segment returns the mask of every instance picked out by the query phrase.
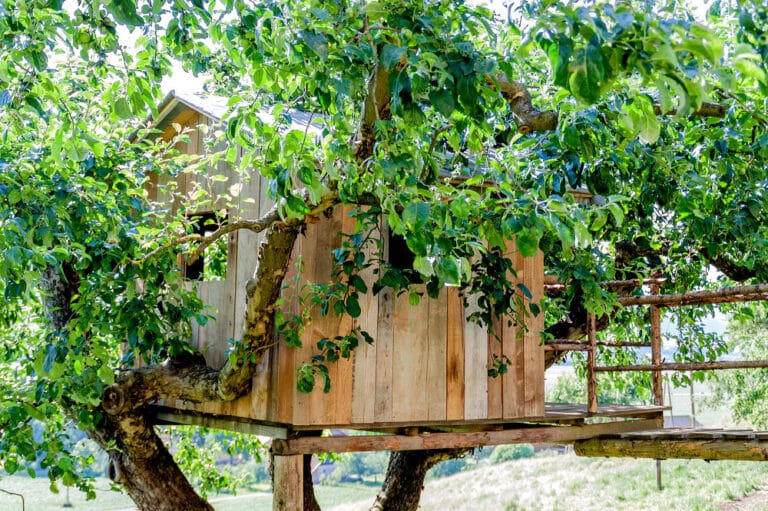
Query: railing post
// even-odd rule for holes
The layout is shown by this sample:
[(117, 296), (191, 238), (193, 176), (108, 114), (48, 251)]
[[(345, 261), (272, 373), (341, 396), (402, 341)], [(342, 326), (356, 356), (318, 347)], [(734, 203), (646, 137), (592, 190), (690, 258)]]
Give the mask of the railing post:
[[(651, 337), (651, 348), (652, 364), (656, 367), (652, 372), (652, 387), (655, 405), (662, 406), (664, 402), (663, 395), (662, 374), (661, 370), (658, 366), (662, 363), (661, 350), (661, 318), (660, 307), (651, 304), (650, 309)], [(659, 295), (659, 285), (655, 283), (651, 283), (650, 289), (652, 295)]]
[(592, 414), (596, 414), (598, 409), (597, 386), (596, 373), (595, 369), (596, 365), (596, 349), (597, 345), (596, 334), (596, 318), (594, 313), (588, 313), (588, 339), (589, 345), (587, 365), (587, 386), (588, 408), (588, 412)]

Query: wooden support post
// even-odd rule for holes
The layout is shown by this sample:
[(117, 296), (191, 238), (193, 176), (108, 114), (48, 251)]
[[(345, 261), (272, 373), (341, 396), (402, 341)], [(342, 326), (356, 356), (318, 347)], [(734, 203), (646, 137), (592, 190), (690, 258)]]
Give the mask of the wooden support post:
[(662, 469), (661, 462), (660, 458), (655, 460), (656, 472), (656, 482), (657, 490), (660, 491), (663, 489), (662, 480)]
[(291, 455), (287, 456), (279, 455), (272, 455), (273, 471), (273, 511), (303, 511), (304, 507), (303, 502), (303, 455)]
[(596, 336), (596, 319), (595, 314), (591, 313), (588, 316), (588, 339), (589, 345), (587, 367), (587, 384), (588, 406), (588, 412), (591, 414), (596, 414), (598, 410), (597, 387), (596, 373), (595, 369), (596, 363), (596, 349), (597, 345)]
[[(655, 365), (661, 364), (661, 315), (659, 307), (651, 304), (650, 309), (652, 363)], [(654, 398), (654, 404), (661, 406), (663, 405), (663, 397), (662, 374), (658, 368), (652, 372), (652, 386)], [(659, 295), (659, 286), (655, 283), (651, 285), (651, 295)]]

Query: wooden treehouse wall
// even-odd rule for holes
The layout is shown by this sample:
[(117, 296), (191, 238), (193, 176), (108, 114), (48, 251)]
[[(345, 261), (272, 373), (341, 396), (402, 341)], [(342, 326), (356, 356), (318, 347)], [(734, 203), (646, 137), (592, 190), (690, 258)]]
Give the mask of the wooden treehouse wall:
[[(282, 342), (270, 348), (263, 357), (251, 393), (233, 402), (194, 405), (177, 401), (163, 403), (179, 409), (224, 417), (237, 417), (262, 423), (290, 425), (297, 428), (344, 427), (376, 427), (437, 424), (490, 423), (544, 415), (544, 354), (539, 334), (543, 327), (543, 316), (527, 318), (527, 330), (523, 332), (502, 317), (496, 323), (496, 336), (465, 319), (467, 314), (457, 287), (445, 287), (437, 299), (422, 298), (418, 306), (410, 306), (407, 294), (397, 297), (388, 289), (361, 297), (361, 316), (354, 319), (347, 316), (322, 316), (314, 310), (302, 338), (303, 348), (289, 348)], [(196, 329), (191, 343), (203, 352), (209, 364), (218, 368), (224, 364), (228, 340), (242, 333), (246, 283), (255, 270), (261, 235), (242, 230), (229, 235), (226, 279), (219, 282), (195, 282), (203, 302), (217, 309), (216, 320)], [(339, 207), (331, 217), (309, 225), (296, 242), (284, 293), (286, 312), (295, 312), (302, 283), (328, 283), (332, 274), (332, 250), (341, 244), (340, 232), (352, 232), (355, 222)], [(358, 325), (376, 340), (371, 346), (362, 341), (350, 359), (328, 365), (332, 391), (324, 393), (320, 381), (308, 395), (297, 391), (297, 369), (318, 352), (316, 344), (320, 338), (346, 334)], [(272, 206), (265, 193), (267, 184), (255, 174), (253, 179), (239, 176), (223, 166), (211, 173), (225, 173), (229, 179), (216, 185), (225, 190), (237, 183), (241, 190), (236, 206), (228, 210), (228, 219), (257, 218)], [(511, 247), (509, 255), (519, 279), (540, 301), (543, 290), (543, 257), (522, 258)], [(507, 374), (491, 379), (486, 370), (494, 355), (507, 357), (510, 362)], [(192, 127), (205, 122), (211, 127), (216, 122), (188, 109), (174, 121)], [(189, 144), (179, 146), (183, 153), (202, 154), (206, 145), (194, 129)], [(178, 187), (182, 195), (192, 189), (194, 182), (205, 181), (205, 174), (195, 176), (190, 173), (180, 176)], [(363, 276), (370, 290), (373, 278), (371, 268)], [(305, 268), (295, 285), (297, 261)]]

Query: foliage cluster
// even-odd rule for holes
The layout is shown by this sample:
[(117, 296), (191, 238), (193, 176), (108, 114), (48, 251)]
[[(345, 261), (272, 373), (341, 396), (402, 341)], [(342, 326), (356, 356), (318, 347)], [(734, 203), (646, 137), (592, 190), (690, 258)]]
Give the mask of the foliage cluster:
[[(414, 276), (426, 283), (426, 295), (455, 284), (481, 307), (474, 319), (489, 324), (492, 313), (546, 314), (548, 337), (579, 336), (586, 312), (615, 318), (616, 332), (642, 339), (641, 321), (615, 312), (615, 292), (601, 285), (604, 281), (666, 273), (665, 292), (707, 286), (711, 264), (722, 271), (721, 281), (768, 280), (768, 119), (764, 110), (768, 86), (768, 9), (758, 2), (717, 0), (701, 13), (678, 1), (577, 3), (555, 0), (528, 1), (501, 21), (485, 6), (453, 1), (356, 1), (128, 0), (66, 4), (60, 0), (0, 0), (0, 291), (0, 464), (11, 474), (41, 463), (52, 479), (90, 491), (83, 469), (93, 460), (72, 451), (73, 423), (112, 446), (102, 394), (139, 362), (161, 374), (163, 359), (200, 360), (188, 354), (192, 323), (205, 324), (211, 314), (181, 277), (177, 260), (198, 246), (188, 214), (220, 203), (231, 210), (239, 190), (214, 198), (205, 182), (183, 198), (173, 183), (178, 176), (201, 175), (217, 164), (229, 164), (244, 180), (264, 179), (275, 208), (274, 224), (300, 225), (324, 199), (351, 206), (356, 224), (334, 256), (340, 268), (336, 280), (307, 290), (303, 305), (357, 317), (360, 294), (387, 289), (421, 299)], [(207, 80), (207, 91), (229, 97), (223, 126), (208, 133), (208, 155), (201, 159), (181, 158), (173, 145), (189, 136), (188, 132), (165, 144), (142, 121), (157, 114), (161, 79), (171, 74), (173, 60)], [(543, 250), (547, 271), (570, 285), (548, 303), (521, 307), (523, 294), (503, 255), (510, 248), (526, 256)], [(382, 258), (380, 247), (363, 233), (380, 224), (404, 239), (415, 260), (407, 271), (383, 265), (371, 287), (359, 275)], [(360, 341), (376, 341), (359, 333), (317, 341), (319, 353), (298, 375), (304, 391), (327, 376), (326, 364), (348, 356)], [(709, 360), (724, 353), (723, 342), (696, 329), (693, 315), (679, 319), (676, 360)], [(519, 96), (504, 98), (501, 78), (519, 81), (556, 123), (539, 129), (527, 125)], [(248, 337), (234, 339), (225, 371), (255, 365), (259, 348)], [(294, 317), (271, 317), (289, 344), (299, 342), (305, 311)], [(212, 464), (188, 447), (179, 458), (197, 473)], [(291, 111), (311, 112), (315, 135), (292, 125)], [(154, 178), (170, 182), (162, 191), (169, 201), (151, 202), (146, 191)], [(717, 115), (701, 114), (709, 101), (718, 103)], [(623, 353), (612, 359), (626, 362), (642, 355)], [(41, 435), (33, 431), (34, 420), (46, 423)], [(210, 488), (224, 481), (205, 478)]]

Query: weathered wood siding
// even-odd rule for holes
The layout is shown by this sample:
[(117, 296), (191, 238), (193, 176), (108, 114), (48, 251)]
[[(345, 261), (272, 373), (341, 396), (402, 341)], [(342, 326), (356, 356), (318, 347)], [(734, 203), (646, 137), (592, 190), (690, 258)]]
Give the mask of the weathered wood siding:
[[(509, 317), (497, 320), (495, 334), (465, 319), (468, 314), (458, 288), (446, 286), (435, 300), (423, 296), (418, 306), (410, 306), (407, 294), (395, 296), (388, 290), (361, 298), (361, 315), (357, 318), (314, 315), (302, 338), (303, 348), (291, 348), (281, 344), (271, 349), (268, 356), (279, 362), (270, 369), (279, 373), (256, 386), (252, 392), (267, 400), (257, 415), (250, 415), (252, 419), (298, 426), (379, 426), (502, 421), (544, 415), (544, 353), (540, 343), (542, 316), (526, 318), (526, 329), (516, 325)], [(331, 250), (341, 243), (340, 232), (352, 232), (353, 225), (345, 210), (339, 209), (331, 218), (309, 226), (295, 248), (294, 259), (301, 257), (304, 269), (300, 282), (328, 283), (331, 279), (332, 265)], [(317, 340), (346, 334), (357, 325), (376, 339), (372, 346), (362, 342), (351, 358), (329, 365), (332, 388), (324, 394), (320, 380), (311, 394), (303, 394), (296, 389), (296, 370), (317, 352)], [(534, 293), (534, 301), (542, 298), (543, 257), (522, 258), (513, 249), (508, 255), (512, 258), (520, 282)], [(507, 356), (511, 364), (506, 375), (491, 379), (486, 372), (494, 354)], [(364, 277), (372, 285), (372, 269)]]
[[(354, 319), (347, 316), (325, 316), (314, 313), (301, 338), (304, 347), (292, 349), (281, 343), (269, 349), (262, 359), (250, 393), (234, 402), (193, 405), (177, 402), (165, 402), (174, 407), (222, 416), (240, 417), (267, 423), (307, 427), (376, 427), (477, 422), (491, 423), (544, 415), (544, 356), (539, 334), (543, 327), (543, 317), (527, 317), (525, 329), (509, 318), (498, 318), (494, 333), (466, 320), (467, 312), (458, 288), (446, 286), (435, 300), (423, 297), (417, 306), (410, 305), (407, 294), (396, 296), (388, 289), (361, 298), (361, 316)], [(256, 267), (261, 235), (241, 230), (229, 236), (227, 273), (224, 282), (194, 282), (204, 303), (215, 308), (217, 320), (195, 329), (192, 342), (215, 368), (224, 364), (228, 340), (237, 337), (243, 329), (246, 283)], [(339, 208), (331, 217), (309, 225), (295, 245), (283, 295), (285, 312), (297, 312), (303, 282), (328, 283), (332, 276), (332, 249), (340, 246), (342, 232), (351, 233), (355, 225), (347, 210)], [(314, 391), (306, 395), (297, 390), (297, 369), (317, 352), (318, 339), (346, 334), (358, 325), (376, 340), (371, 346), (362, 341), (350, 360), (330, 364), (331, 391), (325, 394), (319, 380)], [(272, 206), (266, 195), (266, 185), (258, 175), (237, 175), (222, 165), (218, 169), (206, 171), (230, 176), (210, 191), (230, 190), (233, 184), (241, 189), (235, 205), (228, 210), (229, 219), (258, 218)], [(522, 258), (511, 243), (508, 255), (513, 261), (518, 278), (540, 301), (543, 288), (543, 257)], [(184, 173), (178, 180), (179, 193), (176, 198), (149, 193), (156, 200), (173, 200), (175, 208), (198, 183), (206, 182), (205, 174)], [(494, 356), (506, 356), (511, 363), (506, 375), (491, 379), (486, 372)], [(195, 131), (188, 144), (181, 145), (182, 153), (204, 154), (206, 144)], [(212, 121), (188, 110), (174, 121), (189, 126)], [(362, 274), (371, 289), (374, 276), (372, 268)]]

